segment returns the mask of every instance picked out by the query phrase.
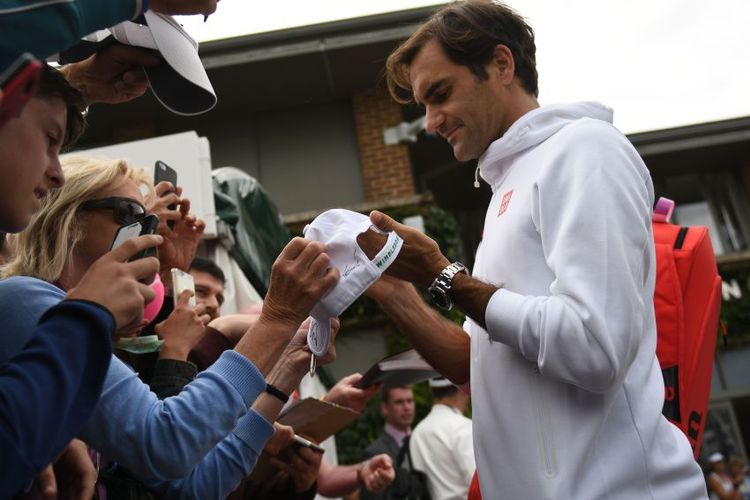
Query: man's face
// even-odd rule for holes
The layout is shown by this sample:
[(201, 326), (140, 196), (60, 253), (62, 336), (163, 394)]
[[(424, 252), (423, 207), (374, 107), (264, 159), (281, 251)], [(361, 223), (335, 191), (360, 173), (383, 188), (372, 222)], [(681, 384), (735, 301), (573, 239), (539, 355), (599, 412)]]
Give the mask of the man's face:
[(410, 388), (394, 388), (389, 391), (388, 403), (381, 403), (381, 410), (386, 422), (401, 430), (405, 430), (410, 427), (414, 419), (415, 411), (413, 393)]
[(724, 473), (726, 469), (726, 463), (723, 459), (719, 461), (711, 463), (711, 467), (715, 472), (720, 473)]
[(210, 274), (202, 271), (191, 269), (190, 272), (194, 279), (196, 304), (203, 304), (206, 308), (206, 314), (209, 314), (212, 320), (220, 316), (220, 308), (224, 301), (224, 283)]
[(40, 207), (40, 201), (50, 189), (59, 187), (65, 182), (58, 156), (64, 140), (67, 112), (64, 102), (59, 99), (46, 99), (32, 98), (24, 107), (20, 116), (9, 121), (0, 129), (0, 230), (8, 232), (19, 232), (28, 225), (32, 216)]
[(416, 102), (424, 105), (426, 113), (426, 132), (439, 134), (452, 146), (456, 160), (466, 161), (478, 158), (488, 147), (491, 143), (502, 135), (502, 126), (505, 114), (497, 72), (493, 71), (492, 65), (488, 65), (488, 80), (481, 80), (465, 66), (453, 63), (447, 56), (437, 41), (431, 40), (424, 45), (413, 60), (408, 71)]

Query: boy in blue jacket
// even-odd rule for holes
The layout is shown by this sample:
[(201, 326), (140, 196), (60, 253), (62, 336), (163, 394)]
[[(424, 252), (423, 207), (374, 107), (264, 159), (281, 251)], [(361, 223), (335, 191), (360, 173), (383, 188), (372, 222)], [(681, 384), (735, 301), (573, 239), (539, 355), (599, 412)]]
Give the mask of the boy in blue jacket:
[[(55, 458), (86, 421), (96, 405), (111, 355), (110, 337), (118, 326), (141, 321), (144, 303), (153, 299), (153, 291), (143, 283), (159, 270), (158, 259), (150, 258), (127, 263), (128, 258), (142, 249), (161, 243), (160, 236), (144, 236), (130, 241), (99, 260), (76, 288), (68, 293), (64, 301), (47, 311), (40, 321), (35, 334), (20, 353), (0, 368), (0, 473), (0, 497), (13, 494), (27, 487), (35, 474)], [(58, 157), (61, 148), (73, 142), (83, 129), (83, 98), (68, 83), (59, 71), (45, 65), (38, 93), (25, 106), (19, 116), (8, 121), (0, 130), (0, 231), (17, 232), (25, 228), (34, 212), (39, 208), (39, 201), (49, 190), (62, 185), (64, 181)]]

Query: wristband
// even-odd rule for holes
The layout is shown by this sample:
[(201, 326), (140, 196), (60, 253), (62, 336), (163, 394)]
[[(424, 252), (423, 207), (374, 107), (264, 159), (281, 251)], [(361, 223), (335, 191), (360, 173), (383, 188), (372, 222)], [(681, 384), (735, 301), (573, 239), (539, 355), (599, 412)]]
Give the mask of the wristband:
[(285, 404), (289, 401), (289, 396), (271, 384), (267, 383), (265, 388), (265, 392), (278, 399)]

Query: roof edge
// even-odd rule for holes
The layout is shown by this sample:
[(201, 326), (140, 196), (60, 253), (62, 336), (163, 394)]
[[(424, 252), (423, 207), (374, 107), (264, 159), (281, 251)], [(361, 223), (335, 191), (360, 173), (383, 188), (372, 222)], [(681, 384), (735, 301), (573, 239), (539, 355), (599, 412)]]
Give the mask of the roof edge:
[(340, 20), (303, 26), (252, 34), (201, 43), (199, 50), (201, 55), (212, 55), (218, 53), (251, 48), (284, 45), (296, 43), (305, 40), (309, 40), (396, 27), (420, 22), (448, 2), (444, 2), (417, 8)]

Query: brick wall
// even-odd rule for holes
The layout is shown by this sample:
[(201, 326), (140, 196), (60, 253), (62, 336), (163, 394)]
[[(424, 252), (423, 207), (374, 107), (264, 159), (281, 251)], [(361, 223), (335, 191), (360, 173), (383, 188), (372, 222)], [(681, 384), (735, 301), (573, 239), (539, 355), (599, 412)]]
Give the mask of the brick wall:
[(415, 195), (415, 188), (407, 145), (385, 145), (383, 138), (383, 132), (385, 128), (394, 126), (403, 121), (400, 108), (385, 91), (368, 90), (353, 94), (353, 107), (357, 139), (360, 155), (365, 194), (367, 201), (378, 201)]

